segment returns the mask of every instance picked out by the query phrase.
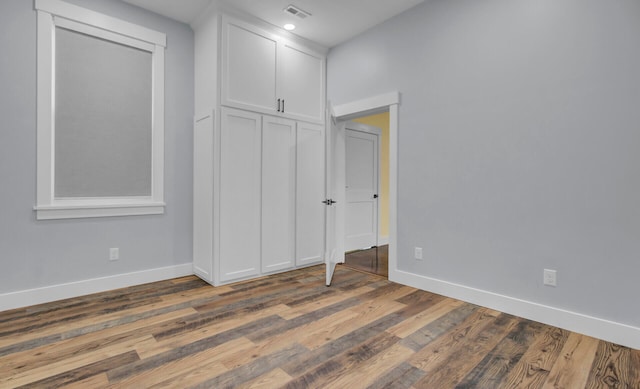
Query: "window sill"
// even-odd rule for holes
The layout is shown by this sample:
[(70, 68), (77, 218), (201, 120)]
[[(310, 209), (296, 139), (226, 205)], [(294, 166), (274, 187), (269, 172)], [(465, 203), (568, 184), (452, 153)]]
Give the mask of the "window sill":
[(162, 202), (155, 202), (153, 203), (123, 204), (78, 205), (62, 205), (40, 206), (34, 207), (37, 220), (68, 219), (77, 218), (109, 217), (122, 216), (134, 216), (145, 215), (164, 214), (166, 204)]

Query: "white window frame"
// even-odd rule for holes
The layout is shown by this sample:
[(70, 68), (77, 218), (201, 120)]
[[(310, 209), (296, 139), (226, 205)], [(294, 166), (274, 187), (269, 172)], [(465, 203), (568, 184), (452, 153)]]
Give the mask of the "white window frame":
[[(37, 220), (137, 215), (162, 214), (165, 208), (164, 196), (164, 52), (166, 45), (166, 35), (125, 21), (57, 0), (35, 0), (35, 7), (37, 14), (37, 187), (36, 204), (34, 208)], [(152, 53), (152, 148), (151, 196), (102, 197), (82, 198), (54, 198), (55, 165), (55, 27), (61, 27), (129, 46), (136, 47)]]

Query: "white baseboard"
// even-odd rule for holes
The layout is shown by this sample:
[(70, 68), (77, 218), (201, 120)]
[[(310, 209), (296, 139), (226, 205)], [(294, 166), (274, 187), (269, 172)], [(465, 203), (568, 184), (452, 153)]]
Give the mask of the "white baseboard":
[(625, 346), (636, 349), (640, 349), (640, 328), (578, 313), (498, 294), (436, 279), (393, 269), (389, 269), (389, 279), (392, 281), (460, 300), (539, 322)]
[(193, 263), (187, 263), (179, 265), (134, 272), (67, 283), (1, 294), (0, 295), (0, 311), (18, 308), (96, 293), (126, 287), (164, 280), (193, 274)]

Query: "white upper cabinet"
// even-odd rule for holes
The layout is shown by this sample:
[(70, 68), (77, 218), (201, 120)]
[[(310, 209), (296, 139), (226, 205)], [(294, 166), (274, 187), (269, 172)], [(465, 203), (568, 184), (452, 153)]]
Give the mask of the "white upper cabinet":
[(323, 119), (325, 92), (325, 59), (324, 55), (302, 46), (288, 41), (283, 38), (245, 22), (224, 15), (222, 19), (222, 63), (221, 104), (225, 105), (274, 115), (279, 115), (294, 119), (321, 123)]
[(222, 40), (223, 53), (222, 58), (222, 101), (224, 105), (234, 106), (255, 111), (268, 111), (272, 112), (276, 110), (276, 81), (277, 75), (276, 70), (278, 41), (275, 36), (262, 33), (249, 24), (224, 17)]
[(325, 71), (324, 67), (325, 57), (288, 42), (283, 42), (278, 53), (278, 97), (283, 99), (281, 109), (285, 114), (295, 118), (308, 121), (321, 122), (323, 118), (324, 106), (324, 89), (325, 81), (324, 77)]

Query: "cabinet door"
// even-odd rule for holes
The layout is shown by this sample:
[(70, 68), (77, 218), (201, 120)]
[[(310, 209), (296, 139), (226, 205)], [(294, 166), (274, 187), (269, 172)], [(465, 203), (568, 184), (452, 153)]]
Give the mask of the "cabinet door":
[(322, 262), (324, 248), (325, 206), (322, 202), (325, 194), (325, 134), (323, 126), (304, 123), (298, 123), (297, 132), (297, 175), (296, 192), (296, 262), (298, 266)]
[(278, 42), (275, 36), (266, 33), (246, 23), (231, 18), (223, 17), (222, 47), (222, 84), (221, 94), (222, 104), (262, 112), (275, 112), (277, 107), (276, 86), (276, 59)]
[(288, 42), (284, 42), (280, 45), (278, 68), (278, 98), (284, 99), (284, 114), (295, 119), (317, 122), (322, 122), (324, 113), (325, 67), (325, 57)]
[(295, 166), (296, 144), (295, 121), (268, 116), (263, 116), (262, 167), (262, 272), (266, 273), (294, 267), (295, 219)]
[(218, 260), (221, 282), (257, 275), (260, 273), (261, 235), (261, 150), (262, 146), (261, 125), (261, 115), (225, 108), (221, 108), (219, 198), (219, 223)]

